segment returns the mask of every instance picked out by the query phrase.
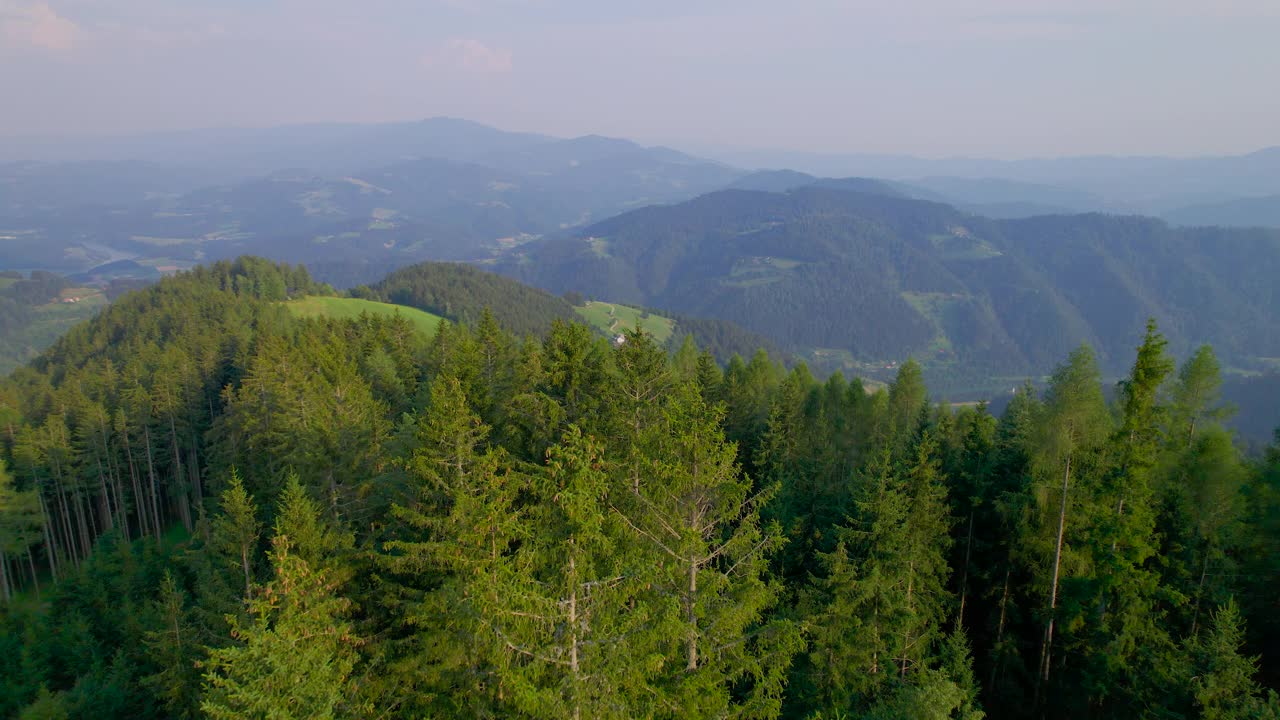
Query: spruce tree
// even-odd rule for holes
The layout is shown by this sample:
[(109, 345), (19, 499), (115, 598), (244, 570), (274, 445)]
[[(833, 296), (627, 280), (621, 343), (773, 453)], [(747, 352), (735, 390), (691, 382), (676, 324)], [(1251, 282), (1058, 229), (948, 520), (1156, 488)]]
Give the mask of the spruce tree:
[(665, 409), (661, 437), (649, 459), (647, 477), (630, 496), (617, 497), (615, 505), (646, 554), (637, 557), (650, 589), (641, 602), (661, 625), (664, 659), (660, 681), (663, 715), (774, 717), (780, 710), (781, 696), (791, 658), (799, 648), (797, 628), (789, 622), (767, 618), (781, 590), (767, 575), (769, 562), (784, 542), (778, 525), (761, 525), (760, 510), (777, 489), (771, 486), (757, 491), (739, 469), (735, 444), (726, 442), (720, 426), (724, 410), (706, 404), (696, 386), (687, 384), (676, 387)]
[(1154, 321), (1149, 321), (1130, 374), (1119, 386), (1121, 421), (1111, 439), (1110, 460), (1096, 498), (1099, 512), (1089, 533), (1096, 598), (1089, 620), (1093, 629), (1084, 649), (1089, 664), (1087, 685), (1097, 700), (1115, 698), (1114, 705), (1132, 707), (1159, 701), (1160, 690), (1152, 685), (1141, 668), (1150, 665), (1157, 656), (1169, 652), (1174, 644), (1164, 624), (1159, 574), (1149, 564), (1157, 550), (1155, 532), (1156, 510), (1152, 475), (1163, 444), (1167, 411), (1158, 393), (1174, 365), (1165, 352), (1166, 341), (1157, 331)]
[(227, 488), (221, 493), (221, 513), (213, 520), (211, 543), (216, 552), (230, 565), (238, 570), (243, 577), (244, 597), (251, 597), (253, 581), (253, 563), (259, 540), (262, 524), (257, 518), (257, 511), (237, 472), (233, 470)]
[(1194, 640), (1191, 647), (1192, 655), (1190, 686), (1196, 707), (1204, 720), (1273, 720), (1280, 717), (1280, 699), (1273, 690), (1264, 695), (1254, 678), (1257, 671), (1258, 659), (1240, 655), (1244, 633), (1244, 622), (1234, 601), (1229, 601), (1213, 613), (1210, 630), (1205, 637)]
[(1071, 509), (1083, 506), (1081, 497), (1087, 494), (1072, 486), (1073, 477), (1078, 485), (1088, 460), (1109, 434), (1110, 421), (1100, 387), (1100, 375), (1093, 352), (1086, 345), (1071, 353), (1066, 363), (1053, 374), (1045, 402), (1045, 414), (1041, 424), (1034, 461), (1043, 484), (1037, 490), (1037, 522), (1041, 541), (1048, 539), (1047, 555), (1050, 559), (1045, 570), (1045, 625), (1040, 647), (1038, 683), (1048, 683), (1052, 674), (1053, 646), (1058, 628), (1060, 591), (1065, 556), (1073, 551), (1068, 539), (1069, 524), (1073, 517)]
[(490, 431), (470, 409), (459, 379), (441, 374), (431, 382), (431, 405), (417, 423), (415, 450), (405, 464), (412, 488), (410, 501), (393, 507), (394, 528), (380, 560), (405, 587), (404, 595), (382, 598), (396, 602), (406, 639), (393, 651), (395, 680), (405, 690), (405, 711), (486, 717), (498, 713), (497, 642), (485, 623), (484, 610), (493, 602), (494, 574), (517, 536), (522, 514), (515, 502), (527, 483), (507, 463), (504, 452), (483, 449)]
[(148, 652), (159, 670), (143, 679), (143, 683), (153, 691), (171, 716), (177, 718), (199, 718), (199, 703), (201, 687), (201, 674), (198, 666), (203, 655), (198, 633), (192, 625), (187, 595), (179, 585), (172, 573), (166, 570), (154, 608), (159, 619), (158, 627), (146, 632), (145, 641)]
[(345, 617), (350, 603), (335, 592), (335, 586), (324, 571), (312, 567), (296, 553), (287, 535), (275, 536), (271, 556), (273, 579), (254, 594), (249, 604), (250, 620), (228, 617), (236, 644), (211, 650), (205, 666), (205, 693), (200, 707), (207, 717), (223, 720), (258, 718), (265, 720), (358, 717), (365, 713), (348, 703), (353, 694), (350, 679), (356, 660), (356, 639)]
[(815, 618), (810, 656), (819, 706), (888, 717), (884, 704), (914, 703), (929, 695), (946, 613), (951, 597), (947, 589), (951, 521), (946, 501), (946, 490), (939, 475), (935, 441), (926, 433), (915, 445), (911, 461), (901, 468), (891, 459), (889, 448), (883, 449), (864, 475), (855, 511), (840, 532), (837, 549), (822, 556), (826, 572), (816, 588), (826, 607)]
[(638, 589), (638, 579), (626, 562), (628, 550), (619, 519), (607, 509), (608, 477), (602, 465), (601, 445), (571, 425), (560, 444), (550, 449), (545, 473), (540, 473), (533, 489), (539, 500), (522, 524), (518, 550), (500, 555), (490, 572), (474, 577), (468, 591), (480, 604), (479, 620), (503, 653), (496, 670), (500, 681), (500, 700), (517, 713), (531, 718), (629, 718), (652, 713), (653, 694), (648, 683), (663, 659), (637, 638), (651, 618), (631, 603)]

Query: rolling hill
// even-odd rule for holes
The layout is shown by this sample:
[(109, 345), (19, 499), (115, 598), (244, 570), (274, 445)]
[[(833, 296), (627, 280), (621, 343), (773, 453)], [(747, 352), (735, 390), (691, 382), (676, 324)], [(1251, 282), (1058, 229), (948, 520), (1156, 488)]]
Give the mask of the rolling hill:
[(430, 335), (434, 333), (442, 321), (448, 322), (442, 317), (411, 307), (379, 302), (358, 298), (319, 296), (307, 296), (296, 300), (286, 301), (286, 307), (294, 317), (310, 317), (355, 318), (366, 313), (373, 315), (401, 315), (423, 334)]
[(846, 350), (862, 362), (922, 355), (935, 368), (972, 368), (991, 376), (1045, 372), (1081, 341), (1095, 345), (1107, 369), (1115, 372), (1126, 361), (1147, 317), (1156, 317), (1178, 353), (1206, 341), (1237, 363), (1280, 354), (1280, 289), (1274, 281), (1280, 272), (1280, 233), (1262, 230), (1176, 229), (1154, 219), (1093, 214), (1000, 221), (969, 215), (944, 204), (812, 186), (781, 193), (735, 190), (712, 193), (678, 205), (641, 209), (563, 236), (527, 244), (497, 266), (502, 272), (555, 292), (575, 290), (591, 297), (732, 321), (790, 347)]
[(1193, 205), (1166, 212), (1162, 216), (1171, 223), (1188, 226), (1267, 227), (1280, 227), (1280, 194), (1260, 197), (1240, 198), (1221, 202)]
[(637, 321), (661, 343), (673, 350), (688, 336), (723, 362), (735, 354), (746, 356), (763, 347), (780, 357), (785, 357), (771, 339), (722, 319), (696, 317), (627, 306), (620, 303), (573, 298), (577, 305), (566, 299), (506, 277), (463, 264), (426, 262), (396, 270), (375, 285), (355, 288), (352, 292), (356, 296), (415, 308), (471, 325), (478, 323), (486, 307), (500, 326), (519, 335), (543, 336), (555, 322), (585, 322), (607, 337), (632, 328)]

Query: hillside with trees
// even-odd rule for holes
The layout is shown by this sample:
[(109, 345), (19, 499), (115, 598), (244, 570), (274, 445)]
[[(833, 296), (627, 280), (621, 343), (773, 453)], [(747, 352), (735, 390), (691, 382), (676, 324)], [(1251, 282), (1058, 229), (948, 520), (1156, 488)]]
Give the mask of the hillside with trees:
[(968, 215), (946, 205), (900, 197), (809, 186), (782, 193), (725, 190), (676, 205), (636, 210), (563, 237), (528, 244), (498, 267), (505, 273), (556, 292), (572, 291), (670, 311), (729, 320), (793, 348), (826, 348), (847, 351), (863, 362), (919, 356), (933, 369), (978, 368), (990, 375), (1040, 375), (1083, 341), (1095, 347), (1104, 372), (1118, 375), (1145, 319), (1155, 316), (1180, 354), (1210, 342), (1235, 366), (1253, 367), (1263, 358), (1280, 356), (1280, 319), (1272, 310), (1280, 305), (1280, 231), (1170, 227), (1155, 219), (1092, 214), (995, 220)]
[(1208, 346), (1177, 354), (1155, 323), (1139, 327), (1118, 388), (1104, 388), (1098, 356), (1086, 345), (1064, 354), (1043, 393), (1025, 387), (1001, 414), (934, 403), (916, 362), (903, 363), (889, 387), (875, 391), (837, 374), (819, 383), (802, 364), (787, 370), (764, 350), (720, 364), (690, 343), (672, 355), (639, 332), (617, 346), (582, 325), (554, 320), (543, 335), (512, 335), (489, 313), (424, 335), (397, 314), (313, 319), (293, 317), (284, 300), (320, 291), (305, 269), (248, 258), (193, 269), (122, 298), (0, 383), (0, 715), (17, 717), (226, 718), (504, 717), (545, 718), (1272, 718), (1280, 716), (1275, 648), (1280, 646), (1280, 438), (1259, 458), (1242, 457), (1224, 426), (1219, 360)]
[(112, 293), (112, 287), (79, 287), (69, 279), (57, 274), (38, 270), (27, 274), (15, 271), (0, 271), (0, 374), (5, 374), (31, 360), (73, 326), (90, 317), (102, 307)]
[[(467, 324), (476, 325), (487, 311), (503, 329), (518, 335), (544, 335), (557, 322), (570, 322), (580, 319), (574, 305), (584, 301), (580, 293), (569, 292), (560, 297), (499, 275), (464, 264), (427, 262), (396, 270), (374, 285), (353, 288), (352, 295), (416, 308)], [(674, 331), (669, 343), (674, 352), (687, 335), (723, 363), (734, 354), (749, 355), (756, 349), (764, 347), (776, 352), (774, 344), (770, 339), (724, 320), (664, 313), (674, 321)], [(605, 332), (612, 337), (616, 332)]]

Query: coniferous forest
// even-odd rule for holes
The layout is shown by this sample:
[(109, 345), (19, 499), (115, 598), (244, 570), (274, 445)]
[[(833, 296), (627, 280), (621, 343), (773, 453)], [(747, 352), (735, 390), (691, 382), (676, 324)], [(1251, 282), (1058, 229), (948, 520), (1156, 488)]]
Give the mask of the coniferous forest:
[(1105, 383), (1088, 346), (1063, 357), (1045, 389), (1024, 387), (997, 418), (984, 405), (950, 406), (931, 396), (914, 361), (884, 390), (836, 375), (822, 380), (763, 351), (722, 364), (689, 341), (672, 353), (637, 330), (618, 345), (585, 326), (556, 320), (544, 334), (516, 336), (488, 311), (466, 324), (443, 322), (429, 338), (397, 316), (302, 320), (289, 315), (288, 298), (323, 291), (303, 268), (247, 258), (196, 268), (124, 297), (0, 383), (0, 716), (27, 718), (966, 718), (1280, 718), (1280, 434), (1262, 457), (1244, 457), (1227, 429), (1218, 363), (1210, 346), (1173, 358), (1157, 326), (1148, 324), (1120, 384)]

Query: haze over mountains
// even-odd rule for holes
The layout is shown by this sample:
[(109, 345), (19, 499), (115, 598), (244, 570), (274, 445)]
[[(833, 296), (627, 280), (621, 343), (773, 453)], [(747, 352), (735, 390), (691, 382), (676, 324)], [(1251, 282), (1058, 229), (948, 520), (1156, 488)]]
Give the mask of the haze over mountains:
[(923, 359), (934, 386), (948, 392), (1007, 390), (1010, 377), (1039, 375), (1081, 341), (1095, 345), (1108, 372), (1120, 372), (1146, 317), (1157, 317), (1178, 352), (1211, 341), (1234, 368), (1249, 373), (1268, 371), (1280, 356), (1279, 292), (1274, 281), (1280, 271), (1280, 148), (1240, 156), (1190, 159), (1097, 157), (1010, 161), (889, 156), (720, 153), (714, 160), (615, 138), (588, 136), (567, 139), (501, 130), (449, 117), (418, 122), (194, 131), (109, 138), (29, 139), (0, 141), (0, 269), (58, 271), (90, 284), (121, 277), (152, 278), (202, 262), (248, 254), (307, 265), (318, 278), (342, 287), (375, 283), (396, 268), (425, 260), (473, 261), (542, 288), (734, 323), (823, 368), (873, 375), (910, 354)]
[[(1280, 194), (1280, 147), (1270, 147), (1239, 156), (1184, 158), (1095, 156), (1005, 161), (979, 158), (928, 159), (895, 155), (826, 155), (773, 151), (714, 151), (710, 156), (739, 166), (787, 168), (822, 176), (864, 176), (908, 181), (962, 204), (1030, 203), (1067, 211), (1108, 211), (1176, 217), (1183, 207)], [(1253, 222), (1249, 217), (1226, 217), (1224, 225)]]
[(564, 140), (498, 131), (465, 121), (437, 119), (417, 123), (380, 126), (323, 126), (259, 131), (192, 133), (108, 141), (83, 147), (59, 148), (52, 158), (79, 152), (90, 161), (16, 161), (0, 167), (0, 225), (8, 230), (6, 265), (80, 272), (107, 260), (159, 258), (180, 267), (200, 260), (252, 252), (293, 260), (400, 264), (429, 258), (478, 259), (526, 236), (556, 231), (640, 206), (683, 199), (726, 185), (741, 172), (664, 148), (644, 148), (628, 141), (593, 136)]

